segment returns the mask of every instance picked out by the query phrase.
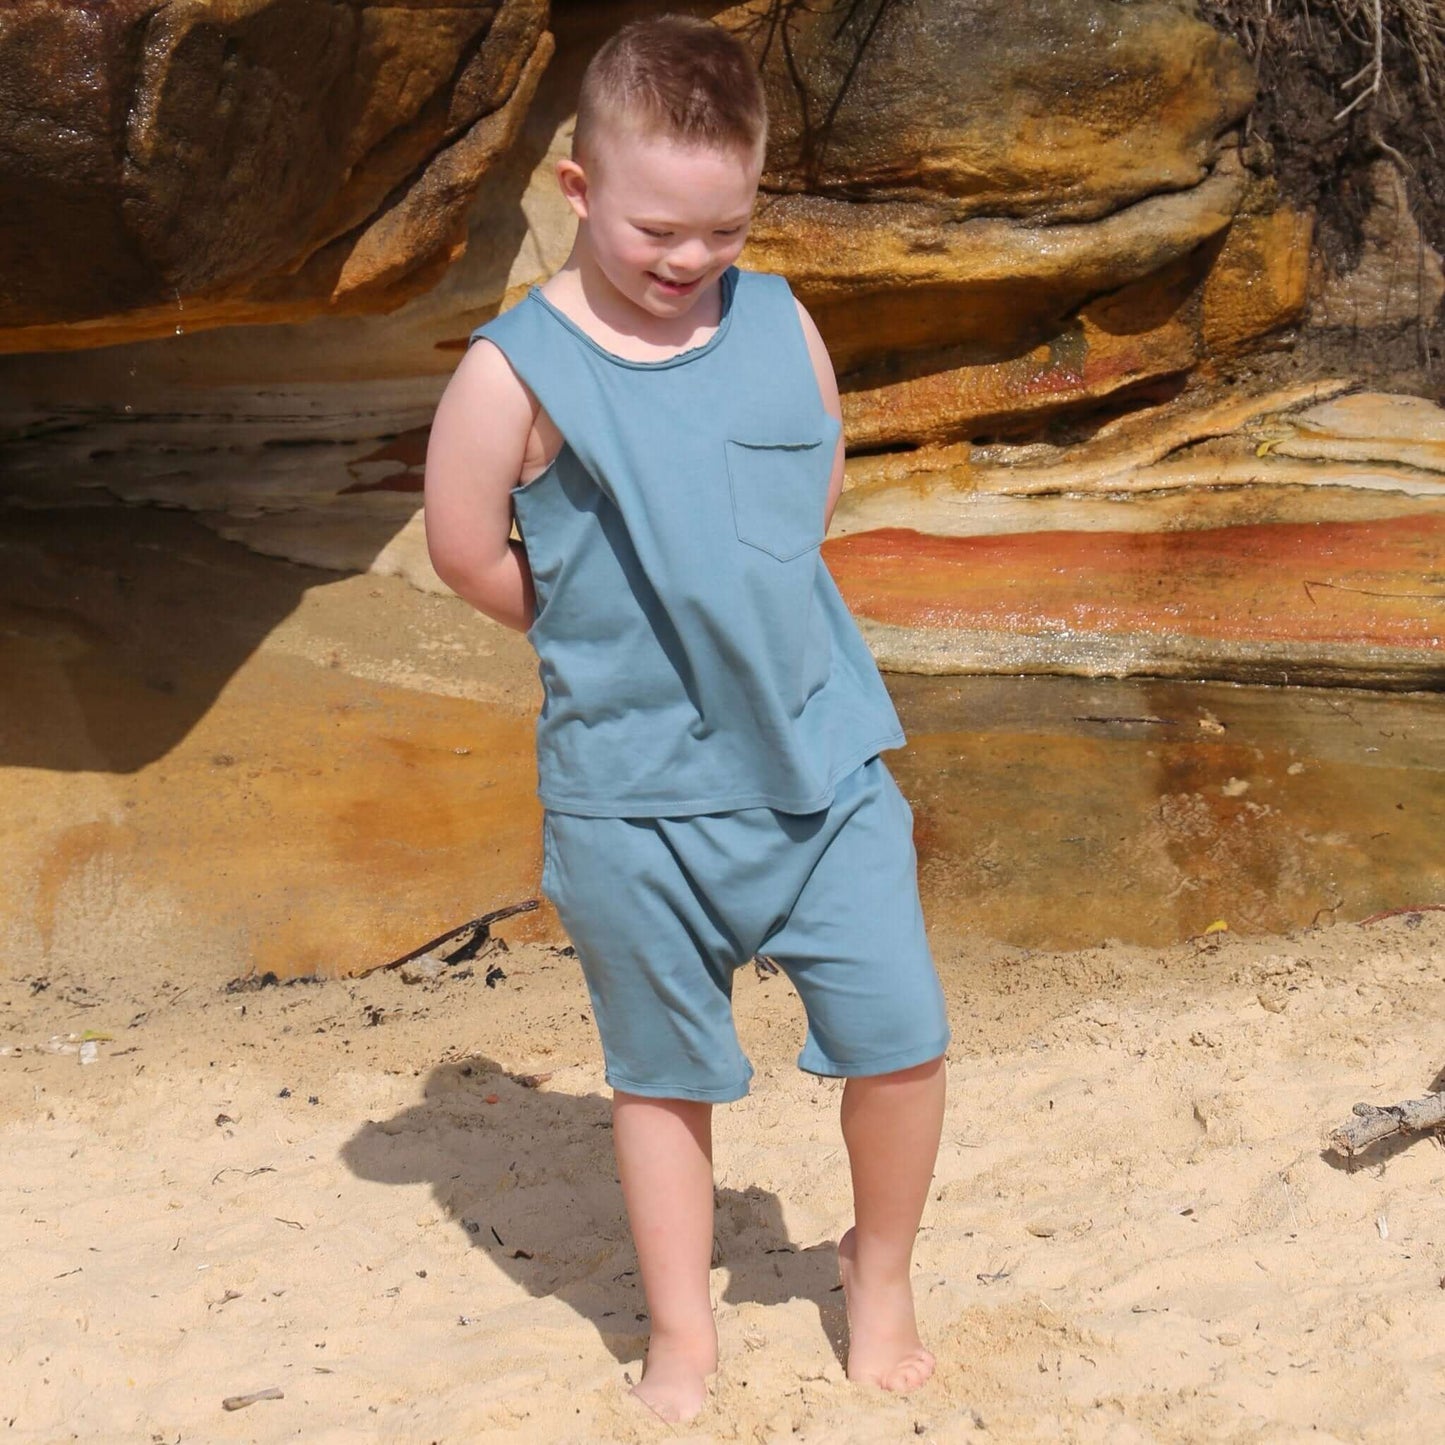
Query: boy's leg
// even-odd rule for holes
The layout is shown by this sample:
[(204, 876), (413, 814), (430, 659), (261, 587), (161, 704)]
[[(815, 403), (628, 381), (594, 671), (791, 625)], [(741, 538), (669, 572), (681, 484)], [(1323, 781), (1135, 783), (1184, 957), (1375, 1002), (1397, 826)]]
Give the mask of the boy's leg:
[(706, 1402), (705, 1378), (717, 1368), (717, 1339), (709, 1283), (713, 1238), (712, 1104), (688, 1100), (651, 1098), (614, 1090), (613, 1123), (616, 1158), (652, 1325), (643, 1377), (634, 1393), (665, 1421), (685, 1421), (696, 1415)]
[(854, 1195), (855, 1223), (839, 1243), (839, 1257), (849, 1322), (848, 1377), (894, 1390), (910, 1390), (924, 1383), (934, 1371), (934, 1357), (921, 1343), (916, 1327), (911, 1282), (912, 1249), (932, 1178), (941, 1133), (945, 1096), (945, 1063), (942, 1057), (892, 1074), (847, 1079), (841, 1109), (842, 1128), (849, 1155)]
[(815, 835), (796, 851), (808, 872), (785, 922), (766, 939), (761, 951), (776, 959), (800, 992), (810, 1027), (798, 1064), (812, 1073), (846, 1078), (841, 1115), (854, 1186), (855, 1223), (840, 1242), (840, 1269), (847, 1292), (850, 1333), (848, 1375), (892, 1389), (912, 1389), (930, 1376), (934, 1362), (917, 1335), (910, 1282), (912, 1248), (932, 1176), (941, 1130), (945, 1088), (944, 1054), (950, 1039), (946, 1005), (930, 952), (918, 893), (911, 810), (877, 758), (837, 784), (835, 797)]

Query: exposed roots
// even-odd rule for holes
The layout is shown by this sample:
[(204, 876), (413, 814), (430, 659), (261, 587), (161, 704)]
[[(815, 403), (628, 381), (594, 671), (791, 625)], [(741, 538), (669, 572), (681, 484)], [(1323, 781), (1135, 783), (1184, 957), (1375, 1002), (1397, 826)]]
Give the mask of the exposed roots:
[(1383, 156), (1400, 168), (1421, 227), (1430, 243), (1445, 250), (1445, 0), (1200, 0), (1204, 15), (1236, 38), (1254, 60), (1259, 77), (1259, 97), (1251, 123), (1254, 134), (1268, 143), (1280, 183), (1290, 198), (1317, 211), (1320, 239), (1327, 261), (1338, 271), (1350, 271), (1358, 257), (1371, 192), (1364, 173)]

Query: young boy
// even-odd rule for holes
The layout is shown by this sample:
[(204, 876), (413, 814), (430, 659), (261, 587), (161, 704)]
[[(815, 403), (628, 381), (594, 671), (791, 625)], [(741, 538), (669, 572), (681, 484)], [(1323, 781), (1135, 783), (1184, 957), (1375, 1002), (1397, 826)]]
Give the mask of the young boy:
[(703, 1407), (718, 1351), (708, 1283), (713, 1240), (712, 1105), (744, 1096), (751, 1071), (732, 1028), (732, 973), (759, 952), (777, 960), (800, 992), (810, 1021), (800, 1067), (845, 1080), (841, 1122), (851, 1166), (856, 1221), (838, 1245), (850, 1327), (848, 1377), (901, 1391), (922, 1385), (934, 1366), (915, 1329), (910, 1258), (939, 1142), (948, 1026), (919, 911), (909, 809), (876, 754), (904, 741), (890, 699), (818, 553), (844, 474), (838, 387), (819, 333), (780, 277), (737, 271), (763, 163), (766, 120), (761, 84), (744, 46), (713, 24), (669, 16), (630, 24), (599, 50), (584, 78), (572, 157), (558, 163), (558, 180), (579, 221), (575, 246), (561, 271), (479, 332), (438, 407), (426, 467), (426, 524), (433, 565), (457, 593), (491, 618), (527, 632), (538, 653), (545, 697), (537, 728), (540, 795), (545, 806), (543, 886), (577, 947), (605, 1051), (618, 1167), (652, 1325), (639, 1397), (665, 1420), (688, 1420)]

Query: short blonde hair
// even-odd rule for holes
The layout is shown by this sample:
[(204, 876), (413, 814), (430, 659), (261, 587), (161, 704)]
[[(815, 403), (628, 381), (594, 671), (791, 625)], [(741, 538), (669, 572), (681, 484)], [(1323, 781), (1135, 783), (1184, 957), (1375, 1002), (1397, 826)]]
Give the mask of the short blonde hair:
[(598, 130), (616, 122), (629, 123), (650, 134), (688, 143), (752, 155), (766, 138), (767, 118), (763, 89), (753, 58), (743, 43), (723, 28), (704, 20), (669, 14), (632, 22), (610, 37), (591, 59), (582, 79), (572, 151), (574, 158), (585, 156)]

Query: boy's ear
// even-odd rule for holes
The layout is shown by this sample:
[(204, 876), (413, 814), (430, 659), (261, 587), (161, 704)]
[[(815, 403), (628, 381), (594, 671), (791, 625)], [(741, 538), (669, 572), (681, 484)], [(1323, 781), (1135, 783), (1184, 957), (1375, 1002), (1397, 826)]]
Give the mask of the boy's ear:
[(556, 162), (556, 173), (559, 186), (565, 198), (580, 220), (587, 220), (589, 180), (582, 165), (573, 158), (563, 157)]

